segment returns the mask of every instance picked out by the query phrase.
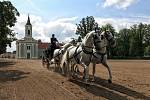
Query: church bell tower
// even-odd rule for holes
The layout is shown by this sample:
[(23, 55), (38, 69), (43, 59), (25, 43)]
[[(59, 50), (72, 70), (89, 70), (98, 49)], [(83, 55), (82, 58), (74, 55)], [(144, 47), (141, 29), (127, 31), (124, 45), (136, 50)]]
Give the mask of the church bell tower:
[(25, 37), (30, 38), (32, 38), (32, 26), (30, 22), (30, 18), (28, 14), (28, 19), (26, 24), (25, 27)]

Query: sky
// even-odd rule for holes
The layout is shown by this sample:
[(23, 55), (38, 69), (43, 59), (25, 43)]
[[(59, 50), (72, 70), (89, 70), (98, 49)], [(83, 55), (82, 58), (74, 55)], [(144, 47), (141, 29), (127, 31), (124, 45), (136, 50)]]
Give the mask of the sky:
[[(124, 28), (128, 28), (134, 24), (137, 24), (141, 22), (143, 23), (150, 24), (150, 9), (149, 4), (150, 6), (150, 0), (10, 0), (15, 7), (16, 7), (20, 14), (20, 15), (21, 16), (17, 17), (17, 22), (15, 25), (12, 29), (17, 33), (16, 35), (17, 39), (22, 39), (25, 35), (25, 25), (27, 21), (27, 17), (29, 13), (31, 23), (33, 28), (32, 30), (33, 38), (37, 39), (41, 39), (44, 42), (50, 42), (50, 38), (52, 34), (55, 34), (57, 38), (60, 42), (67, 42), (73, 37), (77, 38), (77, 35), (75, 35), (76, 25), (77, 23), (78, 25), (81, 19), (86, 17), (87, 16), (93, 16), (100, 26), (109, 23), (115, 28), (117, 32), (121, 29)], [(7, 47), (7, 51), (11, 52), (15, 50), (16, 50), (15, 43), (14, 41), (11, 48)]]

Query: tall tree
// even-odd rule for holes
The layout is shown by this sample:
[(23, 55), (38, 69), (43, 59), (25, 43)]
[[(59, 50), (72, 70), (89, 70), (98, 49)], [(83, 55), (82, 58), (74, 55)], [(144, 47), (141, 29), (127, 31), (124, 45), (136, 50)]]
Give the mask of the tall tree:
[(109, 30), (114, 36), (115, 34), (116, 33), (114, 28), (111, 24), (107, 23), (107, 24), (102, 26), (102, 31)]
[(0, 54), (6, 52), (6, 48), (8, 43), (10, 47), (11, 46), (11, 42), (15, 40), (15, 32), (12, 32), (14, 31), (10, 28), (14, 26), (17, 20), (16, 16), (19, 16), (19, 12), (17, 10), (12, 4), (10, 1), (0, 1)]
[(145, 29), (145, 33), (144, 35), (143, 42), (145, 47), (150, 46), (150, 24), (146, 24), (144, 25)]
[(119, 56), (121, 56), (128, 57), (129, 55), (130, 41), (131, 36), (130, 35), (130, 29), (127, 29), (125, 28), (120, 30), (118, 36), (119, 34), (119, 38), (117, 40), (118, 45), (120, 53)]
[(150, 45), (146, 47), (145, 48), (145, 53), (144, 51), (145, 56), (150, 56)]
[(88, 33), (93, 30), (96, 23), (93, 16), (87, 16), (86, 18), (82, 18), (82, 19), (79, 24), (76, 24), (77, 26), (76, 34), (80, 36), (80, 38), (82, 38)]
[(137, 56), (141, 57), (144, 56), (144, 47), (143, 40), (145, 32), (145, 28), (143, 24), (141, 23), (138, 25), (136, 25), (136, 24), (131, 27), (131, 32), (132, 36), (130, 46), (130, 56)]

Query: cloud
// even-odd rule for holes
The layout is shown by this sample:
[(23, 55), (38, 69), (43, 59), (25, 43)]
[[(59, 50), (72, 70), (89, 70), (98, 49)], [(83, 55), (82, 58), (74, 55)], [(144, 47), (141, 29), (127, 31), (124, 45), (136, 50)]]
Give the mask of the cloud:
[(105, 2), (103, 4), (104, 9), (105, 7), (109, 7), (113, 6), (119, 9), (125, 9), (136, 2), (140, 0), (105, 0)]
[(150, 17), (142, 16), (135, 17), (133, 16), (134, 17), (122, 18), (106, 18), (96, 17), (95, 19), (96, 23), (97, 21), (100, 26), (104, 25), (108, 23), (110, 24), (115, 28), (116, 32), (119, 32), (120, 29), (125, 28), (130, 28), (132, 25), (141, 23), (141, 22), (145, 24), (150, 24)]
[[(33, 38), (38, 39), (40, 39), (44, 42), (50, 42), (50, 38), (52, 34), (56, 34), (55, 35), (60, 42), (68, 42), (69, 38), (76, 37), (75, 33), (76, 27), (77, 26), (73, 23), (75, 23), (78, 17), (61, 18), (51, 21), (45, 22), (43, 20), (40, 16), (30, 15), (30, 19), (32, 26), (32, 34)], [(17, 39), (20, 39), (24, 37), (25, 35), (25, 25), (27, 21), (28, 16), (24, 14), (21, 14), (20, 17), (17, 18), (17, 22), (13, 28), (13, 30), (17, 33), (16, 35)], [(7, 51), (11, 51), (15, 50), (15, 42), (12, 43), (12, 48), (10, 48), (8, 47)]]
[[(77, 17), (65, 18), (60, 18), (53, 21), (44, 22), (41, 17), (33, 15), (30, 15), (30, 19), (32, 26), (32, 34), (35, 39), (39, 39), (42, 38), (44, 42), (48, 42), (50, 41), (46, 38), (50, 38), (51, 36), (51, 34), (55, 34), (58, 38), (58, 40), (59, 38), (62, 42), (64, 39), (63, 37), (68, 37), (76, 35), (75, 34), (76, 25), (72, 23), (77, 19)], [(20, 17), (18, 17), (17, 22), (14, 28), (12, 29), (19, 34), (16, 35), (16, 37), (19, 39), (23, 38), (25, 34), (24, 31), (25, 33), (25, 25), (27, 21), (27, 15), (23, 14), (22, 13)], [(62, 37), (61, 35), (62, 35), (64, 36)]]

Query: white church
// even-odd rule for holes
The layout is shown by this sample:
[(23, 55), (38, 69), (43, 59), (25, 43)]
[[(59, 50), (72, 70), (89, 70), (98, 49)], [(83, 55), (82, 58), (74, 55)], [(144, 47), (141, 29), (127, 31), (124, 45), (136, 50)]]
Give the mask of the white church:
[(49, 44), (50, 43), (43, 43), (39, 40), (35, 40), (32, 36), (32, 24), (30, 22), (30, 18), (28, 15), (28, 19), (27, 22), (25, 26), (25, 37), (21, 39), (16, 41), (16, 58), (29, 59), (36, 59), (41, 57), (42, 55), (43, 50), (47, 48)]

